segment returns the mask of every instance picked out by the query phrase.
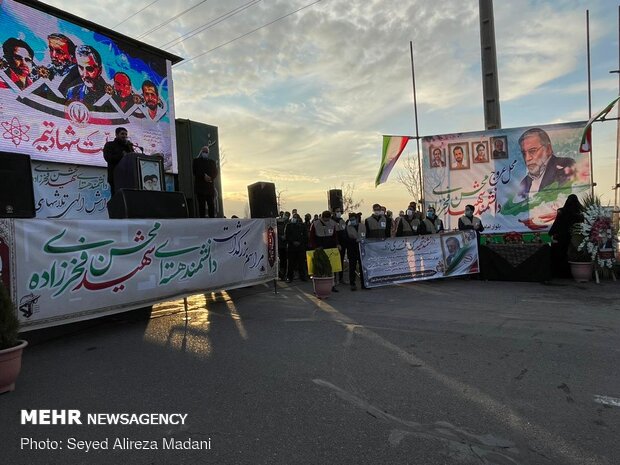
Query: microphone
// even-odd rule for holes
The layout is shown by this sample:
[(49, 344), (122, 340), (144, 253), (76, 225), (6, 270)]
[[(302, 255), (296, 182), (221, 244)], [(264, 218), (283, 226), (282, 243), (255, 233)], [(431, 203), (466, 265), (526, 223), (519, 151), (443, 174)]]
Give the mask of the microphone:
[(133, 146), (132, 147), (140, 149), (141, 152), (144, 153), (144, 149), (141, 145), (140, 147), (139, 145), (132, 142), (129, 143)]

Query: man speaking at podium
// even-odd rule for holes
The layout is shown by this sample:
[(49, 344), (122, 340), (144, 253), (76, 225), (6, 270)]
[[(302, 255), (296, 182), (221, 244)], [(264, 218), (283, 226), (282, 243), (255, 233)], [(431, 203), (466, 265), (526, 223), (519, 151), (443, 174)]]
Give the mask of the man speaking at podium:
[(204, 146), (197, 158), (193, 159), (194, 189), (200, 218), (205, 218), (205, 202), (208, 209), (208, 218), (215, 218), (215, 188), (214, 181), (218, 174), (218, 170), (216, 161), (209, 157), (209, 146)]
[(130, 153), (133, 152), (133, 145), (128, 139), (128, 130), (122, 127), (118, 127), (115, 131), (115, 138), (113, 141), (109, 141), (104, 145), (103, 152), (104, 158), (108, 165), (107, 170), (108, 178), (108, 182), (110, 186), (112, 197), (115, 193), (114, 178), (114, 169), (126, 153)]

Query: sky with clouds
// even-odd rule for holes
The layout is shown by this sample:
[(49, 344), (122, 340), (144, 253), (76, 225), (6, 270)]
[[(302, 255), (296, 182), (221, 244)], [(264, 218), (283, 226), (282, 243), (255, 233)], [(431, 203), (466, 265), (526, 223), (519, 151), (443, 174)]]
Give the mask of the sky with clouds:
[[(97, 0), (48, 0), (44, 2), (188, 59), (173, 68), (176, 116), (218, 126), (225, 162), (222, 168), (225, 214), (243, 216), (247, 206), (247, 185), (257, 181), (274, 181), (282, 194), (283, 208), (315, 213), (327, 208), (327, 190), (346, 184), (355, 185), (355, 198), (363, 201), (361, 209), (368, 212), (376, 201), (396, 211), (404, 208), (410, 200), (405, 188), (396, 181), (398, 165), (387, 183), (376, 188), (373, 183), (379, 167), (382, 134), (415, 135), (409, 41), (414, 45), (420, 136), (484, 130), (478, 9), (478, 0), (322, 0), (311, 5), (313, 0), (160, 0), (121, 24), (124, 20), (153, 0)], [(508, 128), (588, 119), (585, 11), (590, 10), (593, 111), (601, 109), (618, 94), (618, 75), (608, 71), (618, 69), (618, 3), (607, 0), (504, 0), (494, 2), (502, 126)], [(614, 203), (616, 122), (596, 123), (593, 138), (593, 164), (597, 193)], [(206, 24), (207, 28), (182, 42), (172, 42), (179, 37)], [(416, 156), (415, 143), (411, 142), (403, 156)], [(177, 18), (149, 34), (143, 35), (178, 14)], [(299, 9), (291, 15), (268, 26), (260, 27)]]

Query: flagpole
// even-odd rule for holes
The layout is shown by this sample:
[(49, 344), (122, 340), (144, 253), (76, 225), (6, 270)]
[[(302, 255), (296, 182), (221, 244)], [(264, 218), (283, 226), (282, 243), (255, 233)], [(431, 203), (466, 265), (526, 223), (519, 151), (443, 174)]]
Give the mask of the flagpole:
[[(592, 106), (591, 83), (591, 67), (590, 44), (590, 38), (589, 15), (589, 10), (586, 10), (586, 28), (587, 50), (587, 65), (588, 87), (588, 118), (590, 119), (592, 116)], [(591, 194), (594, 195), (594, 187), (595, 185), (593, 177), (594, 172), (593, 167), (592, 142), (590, 142), (589, 161), (590, 168), (591, 190)]]
[[(618, 198), (619, 176), (620, 149), (620, 106), (618, 106), (617, 132), (616, 149), (615, 183), (614, 190), (615, 194), (614, 209), (616, 212), (618, 209)], [(620, 44), (619, 42), (618, 51), (618, 82), (619, 96), (620, 94)], [(620, 4), (618, 7), (618, 36), (620, 40)]]
[(417, 104), (417, 100), (415, 78), (415, 72), (413, 52), (413, 45), (411, 40), (410, 45), (411, 64), (412, 74), (413, 96), (414, 111), (415, 127), (415, 135), (417, 147), (418, 166), (419, 178), (420, 195), (421, 199), (413, 199), (418, 200), (421, 202), (421, 208), (423, 212), (425, 210), (424, 187), (422, 175), (422, 168), (420, 154), (420, 142), (418, 120)]

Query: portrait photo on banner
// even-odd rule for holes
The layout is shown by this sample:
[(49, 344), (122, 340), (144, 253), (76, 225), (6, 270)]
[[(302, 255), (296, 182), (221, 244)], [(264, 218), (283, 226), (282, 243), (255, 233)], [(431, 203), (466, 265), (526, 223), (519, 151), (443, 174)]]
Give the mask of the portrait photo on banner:
[(450, 156), (450, 170), (462, 170), (470, 168), (469, 157), (469, 145), (466, 141), (461, 143), (451, 143), (448, 145), (448, 149)]
[(471, 142), (473, 158), (473, 163), (489, 163), (489, 157), (488, 153), (489, 149), (488, 145), (488, 141), (484, 140), (485, 141)]
[(507, 140), (507, 136), (500, 136), (496, 137), (491, 137), (490, 139), (492, 151), (491, 155), (492, 159), (504, 159), (509, 158)]
[(444, 151), (441, 147), (432, 145), (429, 148), (429, 152), (430, 168), (441, 168), (446, 166), (446, 159)]

